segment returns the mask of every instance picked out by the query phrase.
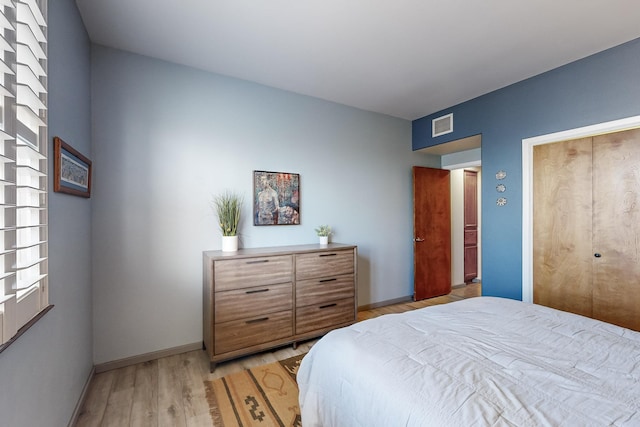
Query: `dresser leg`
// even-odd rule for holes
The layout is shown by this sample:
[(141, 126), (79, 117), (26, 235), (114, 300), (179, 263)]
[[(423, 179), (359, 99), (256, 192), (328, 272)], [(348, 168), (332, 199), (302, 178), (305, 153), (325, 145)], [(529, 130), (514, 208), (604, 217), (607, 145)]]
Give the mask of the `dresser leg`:
[(297, 348), (298, 343), (297, 342), (293, 342), (292, 346), (295, 351)]
[(215, 362), (210, 362), (210, 373), (213, 373), (217, 365), (217, 363)]

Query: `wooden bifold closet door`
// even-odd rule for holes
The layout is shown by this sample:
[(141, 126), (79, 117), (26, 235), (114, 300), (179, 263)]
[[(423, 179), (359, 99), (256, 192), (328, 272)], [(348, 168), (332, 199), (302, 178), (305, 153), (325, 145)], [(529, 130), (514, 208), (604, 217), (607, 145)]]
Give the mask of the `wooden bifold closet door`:
[(533, 256), (534, 302), (540, 304), (602, 320), (632, 329), (640, 330), (640, 128), (627, 131), (543, 145), (534, 146), (533, 198)]

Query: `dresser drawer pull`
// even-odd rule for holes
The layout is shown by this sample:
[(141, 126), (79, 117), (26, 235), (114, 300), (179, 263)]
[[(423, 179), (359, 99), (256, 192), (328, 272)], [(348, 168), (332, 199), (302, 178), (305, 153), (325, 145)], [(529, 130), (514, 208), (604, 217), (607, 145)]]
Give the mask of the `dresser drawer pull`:
[(335, 281), (338, 279), (336, 278), (331, 278), (329, 279), (324, 279), (318, 281), (321, 283)]
[(337, 305), (337, 303), (334, 303), (325, 305), (318, 307), (321, 309), (332, 307)]
[(337, 253), (331, 253), (329, 254), (321, 254), (318, 256), (322, 257), (335, 256), (337, 256)]
[(269, 291), (269, 288), (265, 288), (267, 289), (252, 290), (244, 292), (247, 294), (252, 294), (265, 292)]
[(249, 324), (256, 323), (266, 321), (270, 318), (268, 317), (262, 317), (264, 318), (260, 318), (247, 321), (244, 323)]
[(246, 264), (256, 264), (265, 263), (269, 262), (268, 258), (263, 260), (247, 261)]

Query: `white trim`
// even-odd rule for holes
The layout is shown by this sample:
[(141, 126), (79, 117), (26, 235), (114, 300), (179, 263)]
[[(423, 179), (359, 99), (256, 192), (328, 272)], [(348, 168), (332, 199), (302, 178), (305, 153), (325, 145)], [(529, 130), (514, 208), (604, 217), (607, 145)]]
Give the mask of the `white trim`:
[(463, 163), (447, 165), (446, 166), (442, 166), (442, 169), (448, 170), (452, 170), (461, 169), (469, 167), (480, 167), (481, 165), (481, 160), (477, 160), (475, 161), (467, 162)]
[(35, 285), (27, 290), (24, 294), (17, 298), (16, 307), (16, 326), (18, 330), (22, 327), (37, 314), (41, 311), (42, 307), (40, 305), (40, 285)]
[(17, 316), (16, 299), (15, 295), (7, 295), (3, 297), (2, 305), (3, 317), (2, 326), (2, 330), (0, 344), (3, 344), (10, 340), (16, 334), (18, 329), (16, 319)]
[(527, 302), (533, 302), (533, 225), (532, 221), (533, 209), (533, 190), (532, 186), (533, 162), (533, 146), (540, 145), (621, 131), (640, 127), (640, 116), (634, 116), (628, 118), (592, 125), (574, 129), (528, 138), (522, 140), (522, 184), (523, 188), (522, 197), (523, 208), (522, 217), (522, 301)]

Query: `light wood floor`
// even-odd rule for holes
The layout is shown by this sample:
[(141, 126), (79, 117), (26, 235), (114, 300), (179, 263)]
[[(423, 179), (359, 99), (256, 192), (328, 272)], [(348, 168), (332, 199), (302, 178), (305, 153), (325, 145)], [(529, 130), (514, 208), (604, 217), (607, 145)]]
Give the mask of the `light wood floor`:
[[(86, 399), (82, 407), (76, 426), (80, 427), (89, 426), (118, 427), (131, 426), (211, 426), (212, 422), (209, 413), (203, 381), (218, 378), (231, 373), (294, 356), (308, 351), (317, 340), (312, 340), (299, 344), (296, 350), (289, 346), (219, 364), (213, 374), (209, 372), (209, 362), (204, 351), (194, 351), (155, 360), (97, 374), (92, 379)], [(465, 287), (454, 289), (449, 295), (416, 302), (408, 302), (358, 312), (358, 322), (367, 319), (390, 313), (398, 313), (428, 306), (447, 303), (480, 295), (480, 284), (471, 284)]]

